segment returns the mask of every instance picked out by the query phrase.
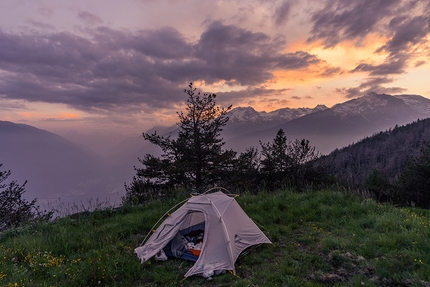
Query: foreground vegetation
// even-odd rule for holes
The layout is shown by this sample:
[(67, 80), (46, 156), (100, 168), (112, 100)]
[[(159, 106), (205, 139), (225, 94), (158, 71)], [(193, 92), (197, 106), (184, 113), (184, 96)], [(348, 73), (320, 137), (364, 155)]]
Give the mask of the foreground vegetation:
[(228, 273), (214, 277), (212, 282), (200, 277), (182, 278), (193, 263), (181, 260), (170, 260), (163, 262), (150, 261), (141, 265), (133, 251), (140, 244), (145, 235), (162, 214), (186, 195), (180, 195), (167, 201), (151, 201), (141, 206), (124, 206), (118, 209), (108, 209), (78, 214), (46, 223), (37, 223), (16, 229), (10, 229), (0, 234), (0, 286), (227, 286), (430, 286), (430, 211), (417, 208), (398, 208), (353, 195), (349, 192), (338, 192), (327, 190), (297, 193), (287, 191), (240, 195), (237, 200), (248, 214), (272, 240), (273, 245), (262, 245), (236, 261), (237, 276)]

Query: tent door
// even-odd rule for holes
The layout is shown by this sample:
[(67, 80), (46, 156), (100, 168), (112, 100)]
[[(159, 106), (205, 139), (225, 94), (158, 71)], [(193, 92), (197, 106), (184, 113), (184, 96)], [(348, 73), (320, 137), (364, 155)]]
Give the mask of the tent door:
[(205, 228), (205, 217), (203, 212), (199, 211), (190, 211), (184, 218), (179, 231), (173, 239), (168, 243), (164, 249), (167, 256), (172, 257), (180, 258), (191, 261), (195, 262), (198, 258), (201, 251), (203, 244)]

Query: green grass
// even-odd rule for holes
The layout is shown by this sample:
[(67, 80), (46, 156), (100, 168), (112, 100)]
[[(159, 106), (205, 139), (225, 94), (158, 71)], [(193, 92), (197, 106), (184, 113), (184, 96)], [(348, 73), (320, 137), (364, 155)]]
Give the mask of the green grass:
[(238, 286), (430, 286), (430, 211), (416, 208), (399, 208), (382, 204), (350, 194), (324, 190), (316, 192), (295, 193), (286, 191), (276, 193), (244, 194), (236, 199), (247, 213), (274, 243), (260, 246), (236, 262), (236, 276), (228, 272), (217, 276), (211, 281), (195, 276), (183, 280), (183, 275), (192, 266), (191, 262), (173, 259), (165, 262), (149, 261), (141, 265), (132, 251), (139, 246), (146, 234), (161, 215), (180, 199), (163, 202), (155, 201), (139, 207), (124, 207), (116, 211), (107, 209), (60, 219), (50, 223), (38, 224), (8, 231), (0, 235), (0, 286)]

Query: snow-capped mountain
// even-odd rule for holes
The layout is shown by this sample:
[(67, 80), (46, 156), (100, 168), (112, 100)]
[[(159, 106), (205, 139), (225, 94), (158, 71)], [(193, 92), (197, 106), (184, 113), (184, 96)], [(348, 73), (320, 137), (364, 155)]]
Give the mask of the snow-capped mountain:
[(328, 153), (337, 148), (341, 148), (372, 134), (389, 129), (397, 125), (403, 125), (421, 119), (430, 117), (430, 100), (421, 96), (409, 95), (394, 96), (383, 94), (370, 93), (361, 97), (337, 104), (331, 108), (323, 109), (289, 120), (285, 120), (279, 124), (271, 125), (269, 124), (277, 121), (265, 121), (265, 127), (261, 128), (261, 125), (253, 126), (259, 128), (251, 131), (245, 128), (254, 124), (242, 122), (241, 133), (237, 129), (234, 137), (226, 139), (227, 147), (240, 151), (251, 146), (258, 147), (260, 142), (271, 142), (281, 127), (289, 140), (300, 139), (308, 139), (313, 146), (322, 153)]
[(417, 114), (421, 114), (424, 116), (430, 116), (430, 100), (423, 97), (410, 95), (394, 96), (383, 94), (377, 94), (372, 92), (359, 98), (353, 99), (343, 103), (337, 104), (331, 108), (336, 114), (340, 115), (342, 119), (345, 119), (352, 116), (360, 115), (366, 118), (370, 116), (369, 120), (376, 118), (386, 117), (390, 118), (403, 117), (407, 120), (415, 118)]
[(417, 95), (395, 95), (397, 96), (393, 96), (402, 100), (413, 109), (421, 114), (422, 114), (423, 119), (424, 118), (430, 117), (430, 100), (424, 97)]
[(324, 110), (329, 108), (324, 105), (318, 105), (314, 108), (302, 108), (292, 109), (287, 107), (269, 112), (261, 111), (263, 112), (258, 112), (251, 107), (239, 107), (235, 108), (228, 113), (229, 120), (229, 124), (250, 123), (259, 123), (271, 121), (289, 121), (303, 116), (309, 114), (319, 111)]

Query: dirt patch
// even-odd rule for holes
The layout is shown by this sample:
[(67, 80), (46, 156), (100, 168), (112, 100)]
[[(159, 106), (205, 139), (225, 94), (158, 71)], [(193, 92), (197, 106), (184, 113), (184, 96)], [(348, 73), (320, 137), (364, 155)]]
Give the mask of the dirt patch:
[(325, 260), (330, 265), (329, 269), (325, 272), (315, 271), (309, 274), (308, 278), (317, 281), (328, 284), (333, 284), (337, 283), (348, 282), (354, 277), (359, 275), (363, 275), (370, 279), (374, 279), (375, 269), (371, 266), (368, 265), (366, 259), (362, 256), (353, 254), (349, 252), (343, 253), (335, 250), (326, 255), (325, 256)]

